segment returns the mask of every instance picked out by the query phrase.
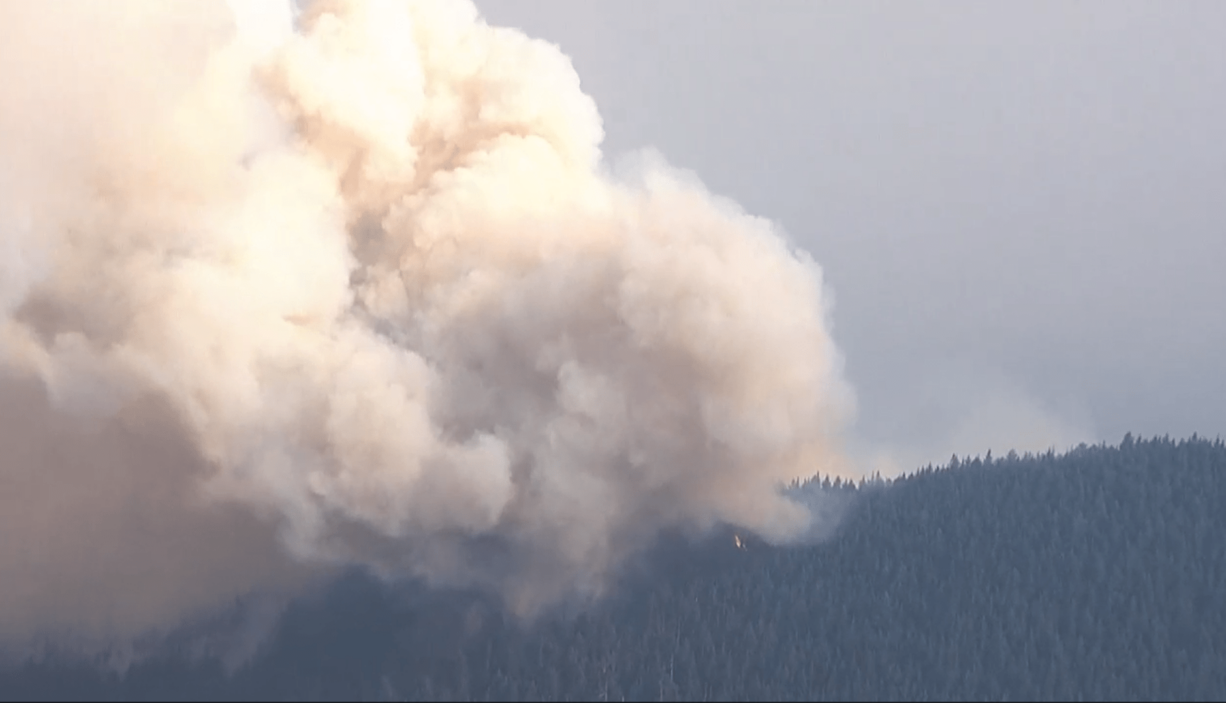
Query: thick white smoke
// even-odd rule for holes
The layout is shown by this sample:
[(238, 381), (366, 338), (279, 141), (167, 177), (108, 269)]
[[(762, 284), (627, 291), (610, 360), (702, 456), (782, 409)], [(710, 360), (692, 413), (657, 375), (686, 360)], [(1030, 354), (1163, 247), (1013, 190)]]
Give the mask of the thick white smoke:
[(0, 4), (0, 622), (0, 638), (10, 643), (63, 637), (98, 643), (165, 629), (254, 591), (289, 592), (331, 568), (358, 563), (386, 574), (500, 589), (514, 606), (530, 611), (570, 592), (596, 591), (620, 558), (664, 528), (734, 523), (779, 541), (805, 532), (811, 515), (779, 494), (780, 483), (838, 466), (837, 438), (851, 402), (828, 331), (819, 268), (772, 229), (646, 156), (629, 176), (612, 176), (601, 163), (599, 116), (566, 58), (553, 46), (484, 24), (466, 0), (319, 0), (296, 17), (289, 2), (60, 1)]

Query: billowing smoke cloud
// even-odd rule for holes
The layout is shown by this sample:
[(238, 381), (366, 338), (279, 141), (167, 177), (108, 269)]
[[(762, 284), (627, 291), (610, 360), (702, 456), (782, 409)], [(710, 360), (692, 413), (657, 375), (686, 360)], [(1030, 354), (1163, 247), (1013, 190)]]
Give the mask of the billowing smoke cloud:
[(568, 61), (555, 47), (483, 23), (468, 1), (320, 0), (297, 15), (289, 2), (65, 1), (0, 5), (0, 584), (0, 641), (104, 643), (166, 630), (255, 593), (291, 593), (336, 568), (357, 563), (389, 576), (495, 589), (526, 613), (571, 593), (597, 593), (620, 559), (664, 528), (698, 529), (728, 521), (780, 541), (805, 533), (812, 516), (778, 491), (791, 478), (840, 468), (836, 440), (851, 403), (828, 331), (819, 268), (762, 220), (747, 216), (647, 154), (616, 176), (601, 161), (599, 117)]

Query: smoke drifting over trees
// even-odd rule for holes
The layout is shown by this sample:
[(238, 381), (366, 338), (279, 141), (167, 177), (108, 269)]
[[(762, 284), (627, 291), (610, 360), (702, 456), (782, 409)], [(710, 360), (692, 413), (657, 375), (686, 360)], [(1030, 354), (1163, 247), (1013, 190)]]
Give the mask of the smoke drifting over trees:
[(256, 593), (286, 598), (354, 564), (382, 575), (492, 590), (522, 614), (569, 597), (598, 595), (619, 563), (662, 531), (735, 523), (775, 542), (813, 536), (814, 515), (778, 490), (796, 476), (846, 471), (837, 442), (853, 406), (828, 329), (820, 269), (772, 229), (647, 154), (615, 176), (602, 160), (600, 118), (565, 56), (548, 44), (484, 24), (468, 1), (319, 0), (298, 13), (289, 2), (67, 2), (7, 3), (0, 13), (0, 446), (0, 644), (19, 653), (38, 645), (86, 649), (133, 645)]
[(1082, 446), (1068, 453), (962, 459), (891, 481), (807, 482), (797, 493), (836, 502), (847, 512), (835, 535), (823, 544), (774, 547), (732, 530), (712, 533), (703, 544), (665, 540), (624, 574), (616, 594), (568, 617), (543, 616), (527, 627), (478, 594), (385, 586), (357, 575), (338, 582), (325, 597), (292, 606), (255, 658), (229, 674), (215, 660), (190, 661), (173, 642), (120, 677), (59, 660), (0, 673), (0, 698), (143, 700), (191, 699), (564, 700), (1222, 700), (1226, 693), (1226, 511), (1226, 446), (1219, 440), (1126, 439), (1120, 447)]

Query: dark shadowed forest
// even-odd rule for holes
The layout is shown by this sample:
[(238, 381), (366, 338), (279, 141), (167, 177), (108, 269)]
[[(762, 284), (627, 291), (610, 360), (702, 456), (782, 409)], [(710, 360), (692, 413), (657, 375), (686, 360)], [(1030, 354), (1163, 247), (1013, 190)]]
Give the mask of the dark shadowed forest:
[(341, 580), (325, 596), (290, 607), (269, 643), (244, 667), (228, 675), (216, 660), (195, 660), (174, 646), (120, 675), (53, 657), (0, 674), (3, 698), (214, 698), (430, 700), (586, 699), (590, 700), (901, 699), (1226, 699), (1226, 446), (1220, 441), (1127, 438), (1118, 446), (1081, 446), (1067, 453), (959, 459), (897, 479), (851, 484), (818, 478), (791, 490), (846, 513), (833, 536), (820, 544), (775, 548), (727, 528), (698, 541), (671, 537), (626, 569), (622, 583), (600, 602), (523, 623), (503, 614), (495, 601), (478, 594), (430, 591), (415, 585), (386, 586), (358, 573)]

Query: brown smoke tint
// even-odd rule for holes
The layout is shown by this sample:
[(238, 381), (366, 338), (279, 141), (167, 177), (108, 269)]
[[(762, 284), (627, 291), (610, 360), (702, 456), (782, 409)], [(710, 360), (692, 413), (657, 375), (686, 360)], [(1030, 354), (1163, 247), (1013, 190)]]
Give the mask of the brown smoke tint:
[(575, 592), (598, 593), (612, 567), (662, 529), (731, 522), (778, 541), (805, 534), (812, 516), (778, 491), (783, 481), (841, 467), (836, 439), (852, 404), (828, 330), (819, 268), (771, 228), (646, 155), (617, 178), (601, 162), (599, 116), (566, 58), (553, 46), (483, 23), (467, 1), (320, 0), (296, 17), (289, 2), (65, 1), (0, 5), (0, 442), (0, 638), (18, 645), (39, 640), (105, 643), (167, 629), (257, 591), (289, 593), (329, 569), (357, 563), (384, 574), (495, 588), (524, 613)]

